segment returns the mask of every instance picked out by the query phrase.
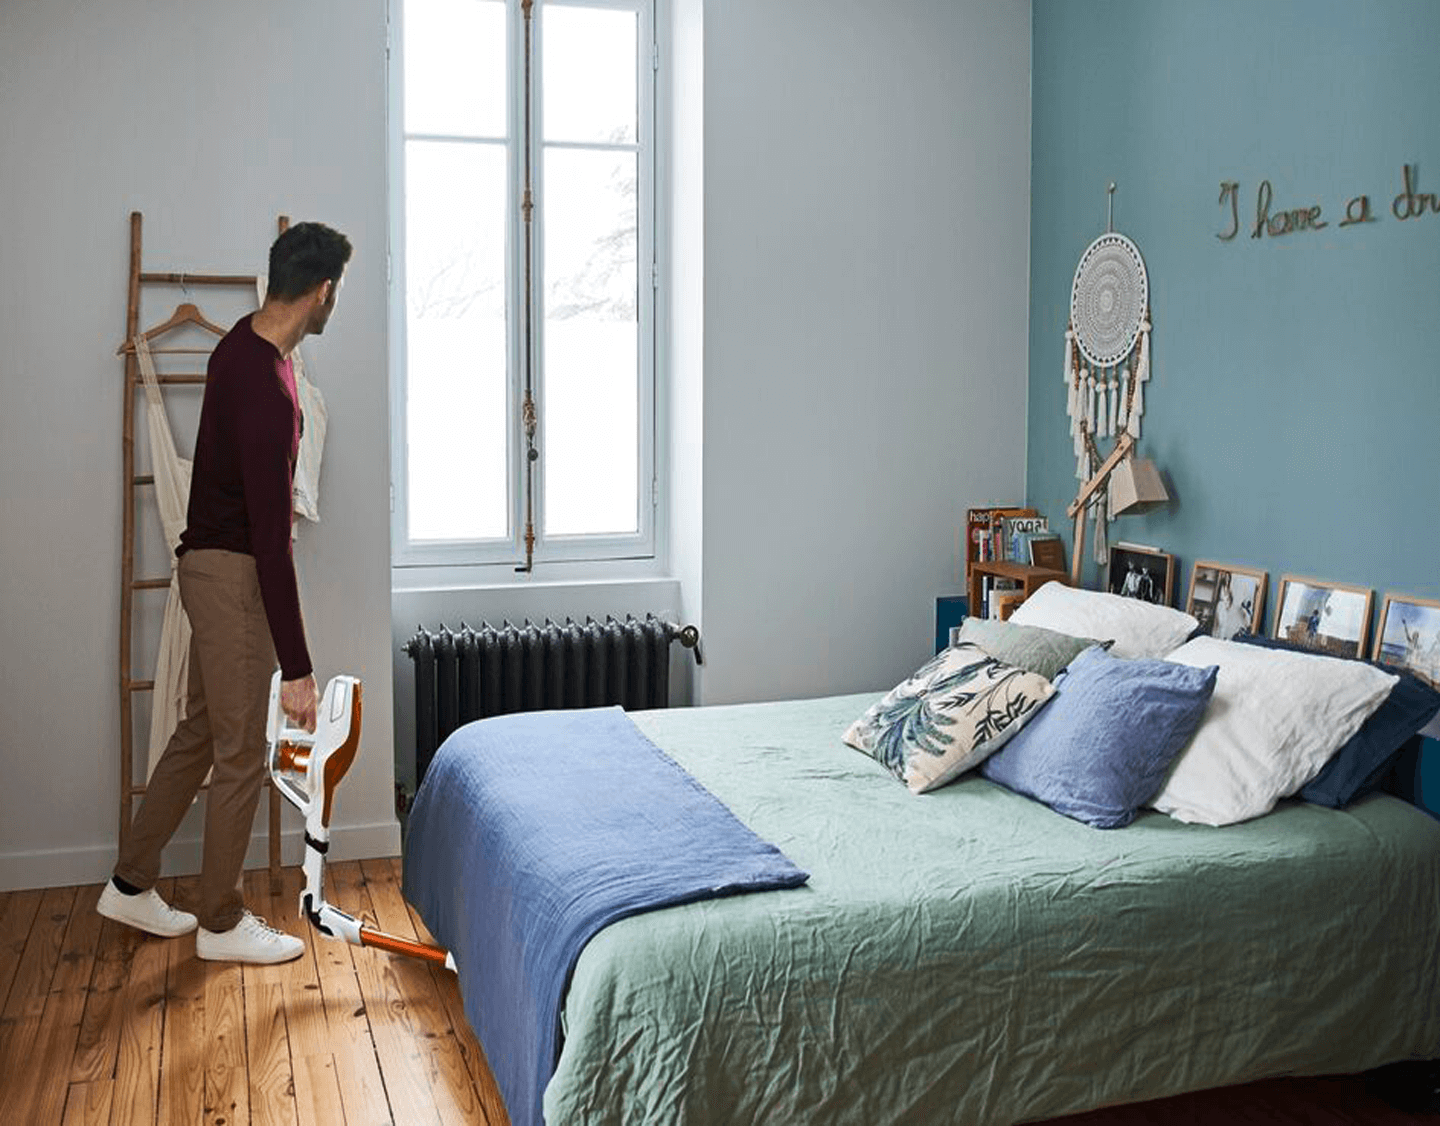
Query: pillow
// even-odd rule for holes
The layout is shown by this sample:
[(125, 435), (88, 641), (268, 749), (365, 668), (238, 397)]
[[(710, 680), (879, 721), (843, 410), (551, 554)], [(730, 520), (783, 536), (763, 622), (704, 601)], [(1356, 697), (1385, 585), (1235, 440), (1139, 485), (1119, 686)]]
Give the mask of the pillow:
[(1109, 646), (1109, 642), (1077, 637), (1036, 626), (1016, 625), (1012, 621), (990, 620), (968, 617), (959, 625), (956, 637), (957, 643), (972, 643), (999, 660), (1052, 680), (1083, 650), (1093, 645)]
[(982, 767), (984, 777), (1038, 800), (1062, 814), (1100, 828), (1124, 827), (1159, 789), (1172, 762), (1200, 722), (1215, 686), (1216, 670), (1191, 668), (1161, 660), (1116, 658), (1096, 647), (1080, 653), (1055, 683), (1055, 697), (1035, 719)]
[(1328, 760), (1384, 702), (1399, 678), (1362, 662), (1308, 653), (1272, 650), (1211, 637), (1197, 637), (1172, 654), (1170, 661), (1192, 666), (1218, 665), (1220, 671), (1209, 716), (1176, 761), (1165, 786), (1151, 804), (1179, 820), (1222, 826), (1266, 814), (1279, 799), (1293, 795), (1318, 775)]
[(1119, 657), (1162, 657), (1178, 647), (1198, 629), (1198, 621), (1190, 615), (1171, 608), (1109, 593), (1073, 588), (1053, 580), (1041, 587), (1018, 607), (1008, 620), (1014, 624), (1037, 626), (1078, 637), (1113, 639), (1112, 655)]
[(941, 787), (997, 750), (1050, 698), (1054, 690), (1047, 679), (997, 660), (972, 644), (961, 644), (944, 650), (865, 712), (846, 732), (843, 741), (880, 761), (915, 794)]
[[(1400, 678), (1384, 702), (1338, 750), (1316, 777), (1299, 791), (1299, 796), (1309, 802), (1339, 808), (1379, 788), (1387, 772), (1404, 747), (1440, 710), (1440, 693), (1418, 678), (1400, 668), (1385, 668)], [(1244, 643), (1271, 649), (1295, 651), (1301, 648), (1288, 641), (1241, 633), (1235, 639)]]

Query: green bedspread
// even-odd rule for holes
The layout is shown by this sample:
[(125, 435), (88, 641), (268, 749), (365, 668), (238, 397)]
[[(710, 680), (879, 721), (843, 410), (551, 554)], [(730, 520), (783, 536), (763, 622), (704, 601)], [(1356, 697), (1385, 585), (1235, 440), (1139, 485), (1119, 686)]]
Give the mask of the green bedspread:
[(655, 911), (614, 923), (591, 940), (579, 959), (564, 1006), (565, 1044), (544, 1102), (548, 1123), (1005, 1124), (1281, 1074), (1349, 1072), (1412, 1056), (1440, 1056), (1440, 991), (1435, 954), (1440, 927), (1440, 824), (1395, 798), (1374, 796), (1342, 812), (1291, 802), (1257, 821), (1221, 829), (1181, 824), (1151, 811), (1121, 830), (1094, 830), (974, 776), (925, 797), (912, 795), (873, 761), (840, 743), (840, 734), (878, 694), (635, 714), (637, 725), (759, 833), (812, 875), (808, 886)]

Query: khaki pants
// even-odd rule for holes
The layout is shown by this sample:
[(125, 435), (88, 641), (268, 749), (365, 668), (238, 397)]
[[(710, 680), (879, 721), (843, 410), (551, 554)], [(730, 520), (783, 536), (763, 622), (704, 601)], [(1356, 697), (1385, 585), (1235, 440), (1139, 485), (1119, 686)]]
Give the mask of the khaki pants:
[(114, 874), (143, 890), (152, 887), (159, 877), (162, 852), (213, 766), (205, 809), (203, 855), (197, 914), (200, 926), (212, 931), (228, 930), (239, 922), (244, 909), (239, 882), (265, 772), (268, 691), (276, 660), (252, 555), (218, 550), (191, 550), (179, 559), (179, 594), (192, 626), (186, 711), (153, 772)]

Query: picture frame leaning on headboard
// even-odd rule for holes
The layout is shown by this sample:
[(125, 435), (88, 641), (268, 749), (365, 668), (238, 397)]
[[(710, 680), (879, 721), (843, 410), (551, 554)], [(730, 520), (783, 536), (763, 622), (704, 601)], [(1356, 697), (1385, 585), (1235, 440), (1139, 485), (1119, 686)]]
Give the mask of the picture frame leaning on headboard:
[(1416, 676), (1434, 688), (1440, 691), (1440, 601), (1391, 592), (1387, 592), (1383, 600), (1371, 659), (1381, 664), (1402, 669)]
[(1193, 565), (1185, 610), (1199, 621), (1199, 632), (1225, 641), (1242, 632), (1262, 634), (1269, 573), (1264, 570), (1206, 560), (1197, 560)]
[(1272, 636), (1329, 655), (1352, 658), (1364, 657), (1373, 600), (1373, 590), (1359, 586), (1287, 574), (1282, 576), (1277, 596)]

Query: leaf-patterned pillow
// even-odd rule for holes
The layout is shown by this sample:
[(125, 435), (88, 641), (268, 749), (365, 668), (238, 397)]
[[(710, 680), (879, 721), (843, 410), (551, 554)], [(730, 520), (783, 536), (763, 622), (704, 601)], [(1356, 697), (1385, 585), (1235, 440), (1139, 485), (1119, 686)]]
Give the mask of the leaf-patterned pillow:
[(844, 734), (844, 742), (880, 761), (915, 794), (942, 787), (995, 752), (1028, 721), (1055, 692), (1047, 678), (1000, 662), (974, 644), (962, 643), (944, 650), (866, 711)]

